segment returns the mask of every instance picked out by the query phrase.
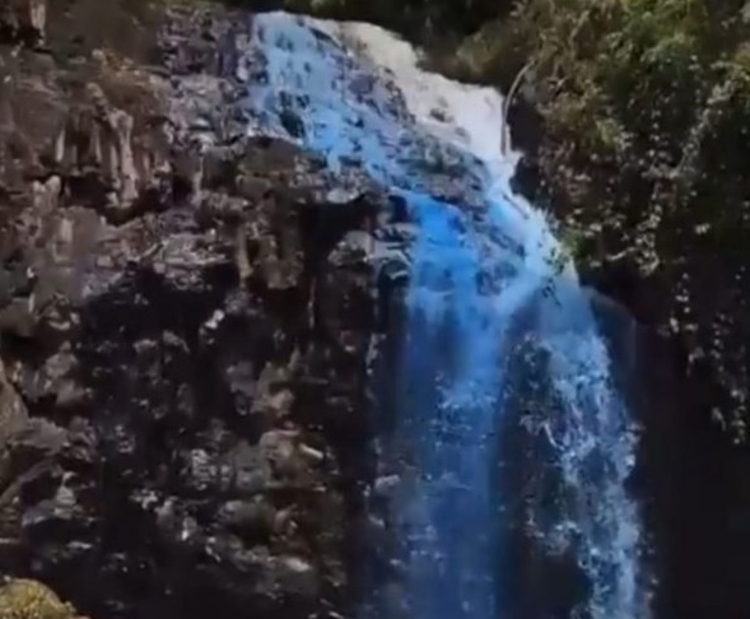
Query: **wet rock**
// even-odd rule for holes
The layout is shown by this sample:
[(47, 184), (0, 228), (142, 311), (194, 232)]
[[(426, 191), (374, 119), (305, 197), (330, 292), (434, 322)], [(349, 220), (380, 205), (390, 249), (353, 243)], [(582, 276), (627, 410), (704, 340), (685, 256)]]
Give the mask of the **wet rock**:
[(276, 559), (275, 566), (277, 585), (279, 588), (294, 595), (300, 595), (310, 598), (317, 596), (319, 583), (317, 578), (316, 571), (311, 563), (298, 557), (291, 556), (287, 556)]
[(0, 11), (0, 31), (2, 35), (1, 41), (10, 42), (19, 40), (30, 46), (42, 46), (45, 39), (47, 23), (47, 0), (10, 0)]
[(257, 496), (245, 501), (237, 500), (227, 502), (219, 509), (218, 521), (229, 530), (235, 532), (241, 537), (267, 539), (273, 529), (275, 518), (275, 510), (262, 496)]

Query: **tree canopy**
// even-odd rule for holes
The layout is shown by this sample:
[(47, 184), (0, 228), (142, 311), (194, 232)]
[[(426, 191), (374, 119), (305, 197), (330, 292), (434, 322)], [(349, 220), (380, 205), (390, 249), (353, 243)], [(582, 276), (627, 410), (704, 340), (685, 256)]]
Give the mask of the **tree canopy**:
[(543, 126), (539, 143), (531, 157), (542, 181), (538, 199), (545, 199), (576, 243), (575, 251), (587, 269), (618, 262), (630, 265), (644, 279), (656, 280), (666, 293), (657, 317), (661, 327), (684, 343), (690, 372), (710, 380), (717, 388), (712, 397), (714, 415), (733, 427), (737, 437), (743, 437), (748, 416), (748, 356), (750, 282), (746, 266), (750, 258), (750, 139), (750, 4), (736, 1), (698, 0), (527, 0), (516, 5), (509, 18), (489, 24), (465, 40), (455, 57), (453, 70), (508, 85), (517, 72), (527, 67), (527, 100), (539, 114)]

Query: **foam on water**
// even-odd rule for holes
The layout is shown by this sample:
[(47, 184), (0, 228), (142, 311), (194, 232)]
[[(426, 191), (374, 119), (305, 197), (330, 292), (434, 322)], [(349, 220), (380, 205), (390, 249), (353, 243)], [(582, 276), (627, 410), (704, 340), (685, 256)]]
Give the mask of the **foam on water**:
[[(256, 55), (249, 55), (240, 69), (250, 84), (247, 105), (253, 116), (249, 132), (281, 136), (322, 154), (334, 171), (356, 166), (406, 199), (420, 229), (412, 251), (408, 325), (402, 363), (397, 437), (410, 448), (417, 474), (414, 489), (396, 516), (406, 541), (406, 605), (415, 619), (489, 619), (497, 614), (495, 571), (497, 497), (490, 484), (498, 417), (505, 413), (500, 406), (512, 319), (522, 308), (535, 307), (537, 340), (549, 352), (548, 377), (565, 404), (562, 419), (544, 419), (568, 496), (553, 525), (538, 531), (552, 554), (572, 546), (593, 587), (586, 608), (592, 619), (647, 619), (647, 599), (639, 580), (639, 522), (636, 507), (624, 488), (633, 465), (634, 435), (626, 408), (610, 382), (610, 359), (571, 262), (564, 263), (561, 273), (556, 258), (561, 249), (544, 215), (513, 194), (509, 184), (519, 154), (501, 154), (502, 99), (494, 90), (464, 85), (419, 70), (416, 50), (388, 32), (368, 24), (327, 22), (270, 12), (254, 19)], [(544, 289), (555, 291), (551, 297), (539, 293)]]

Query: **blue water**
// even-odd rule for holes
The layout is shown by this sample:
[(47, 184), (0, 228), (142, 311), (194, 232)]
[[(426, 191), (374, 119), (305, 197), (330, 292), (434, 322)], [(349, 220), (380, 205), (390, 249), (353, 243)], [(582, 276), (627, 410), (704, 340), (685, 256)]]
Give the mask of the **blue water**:
[[(589, 597), (570, 615), (597, 619), (648, 619), (648, 595), (643, 583), (638, 509), (624, 487), (633, 467), (636, 435), (625, 406), (611, 382), (609, 355), (571, 264), (561, 271), (552, 258), (558, 247), (543, 217), (518, 217), (517, 209), (492, 189), (499, 179), (473, 155), (429, 135), (414, 119), (398, 89), (351, 52), (290, 16), (274, 13), (254, 20), (256, 55), (250, 54), (237, 71), (249, 84), (250, 131), (293, 140), (325, 157), (330, 168), (341, 176), (359, 168), (406, 200), (417, 227), (409, 257), (411, 268), (406, 327), (397, 374), (397, 425), (389, 439), (404, 451), (399, 500), (394, 502), (392, 518), (403, 543), (403, 556), (394, 558), (405, 566), (400, 603), (406, 617), (417, 619), (488, 619), (501, 616), (508, 600), (498, 599), (503, 533), (501, 525), (504, 500), (493, 477), (501, 421), (514, 414), (529, 433), (544, 436), (555, 455), (556, 495), (538, 503), (549, 505), (545, 513), (528, 512), (525, 528), (550, 556), (572, 552), (591, 585)], [(563, 410), (524, 413), (505, 409), (506, 375), (520, 367), (513, 355), (514, 324), (521, 317), (532, 322), (535, 346), (546, 353), (546, 374)]]

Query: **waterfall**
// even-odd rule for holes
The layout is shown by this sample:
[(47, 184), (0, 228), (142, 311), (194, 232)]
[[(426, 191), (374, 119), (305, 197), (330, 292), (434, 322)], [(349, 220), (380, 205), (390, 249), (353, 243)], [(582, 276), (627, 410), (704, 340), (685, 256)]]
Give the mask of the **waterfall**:
[[(587, 597), (570, 615), (597, 619), (646, 619), (649, 615), (647, 588), (643, 585), (639, 515), (625, 485), (634, 465), (636, 433), (624, 402), (612, 383), (609, 355), (584, 292), (544, 216), (512, 193), (508, 184), (519, 155), (500, 153), (502, 99), (491, 89), (462, 85), (418, 69), (418, 54), (403, 41), (378, 28), (364, 24), (336, 24), (277, 12), (254, 17), (252, 48), (237, 68), (238, 77), (248, 82), (249, 133), (279, 136), (321, 154), (331, 170), (344, 176), (361, 170), (406, 202), (415, 223), (415, 238), (408, 252), (411, 268), (405, 333), (394, 378), (397, 384), (396, 424), (390, 439), (407, 461), (391, 514), (402, 539), (403, 611), (413, 619), (486, 619), (502, 616), (507, 600), (500, 599), (503, 497), (494, 484), (493, 469), (503, 420), (519, 424), (542, 438), (551, 452), (556, 496), (542, 497), (525, 516), (525, 534), (537, 539), (549, 555), (571, 554), (590, 584)], [(559, 406), (538, 412), (519, 411), (509, 404), (510, 375), (523, 389), (525, 369), (516, 356), (519, 320), (526, 324), (531, 348), (543, 358), (543, 372)]]

